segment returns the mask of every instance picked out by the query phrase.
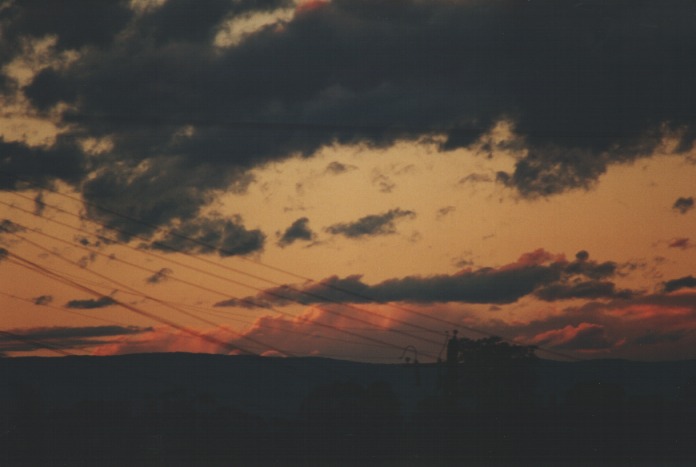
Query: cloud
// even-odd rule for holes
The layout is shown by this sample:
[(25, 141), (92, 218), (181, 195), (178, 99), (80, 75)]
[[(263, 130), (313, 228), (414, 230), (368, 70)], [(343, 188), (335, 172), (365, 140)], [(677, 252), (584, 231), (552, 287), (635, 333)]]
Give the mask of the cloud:
[(357, 170), (357, 167), (353, 165), (347, 164), (342, 163), (337, 161), (333, 161), (326, 167), (325, 172), (336, 175), (342, 174), (350, 171)]
[(378, 235), (385, 235), (392, 234), (396, 232), (395, 220), (402, 218), (411, 218), (415, 217), (415, 212), (396, 208), (381, 214), (369, 215), (350, 223), (338, 223), (330, 226), (325, 229), (327, 232), (336, 235), (342, 235), (348, 238), (359, 238)]
[[(563, 255), (555, 255), (542, 249), (520, 255), (517, 261), (497, 268), (466, 269), (450, 275), (412, 276), (391, 279), (372, 285), (363, 282), (361, 274), (344, 277), (332, 276), (312, 284), (294, 287), (284, 286), (269, 289), (245, 300), (247, 306), (254, 304), (265, 307), (275, 304), (299, 303), (306, 304), (333, 302), (339, 303), (392, 302), (437, 303), (455, 302), (499, 304), (512, 303), (532, 293), (547, 301), (577, 298), (630, 298), (635, 292), (616, 289), (613, 283), (597, 280), (614, 274), (616, 264), (611, 262), (597, 263), (586, 259), (568, 262)], [(227, 304), (239, 307), (238, 300)], [(222, 301), (218, 306), (225, 306)]]
[(8, 258), (9, 256), (9, 252), (6, 248), (0, 247), (0, 261), (2, 261)]
[(457, 209), (453, 206), (446, 206), (442, 208), (441, 208), (437, 211), (436, 216), (439, 219), (448, 215), (455, 211)]
[(672, 207), (673, 209), (678, 211), (682, 214), (684, 214), (690, 210), (694, 207), (694, 197), (679, 197), (674, 203)]
[(265, 235), (259, 230), (247, 230), (243, 225), (240, 217), (225, 218), (215, 217), (193, 219), (178, 225), (175, 229), (167, 231), (164, 235), (158, 238), (149, 245), (152, 248), (166, 252), (177, 251), (189, 253), (210, 254), (216, 253), (220, 256), (224, 257), (236, 255), (243, 255), (259, 251), (264, 247)]
[(458, 184), (463, 185), (467, 184), (474, 183), (493, 182), (493, 178), (489, 174), (481, 173), (471, 173), (464, 177), (459, 180)]
[(11, 334), (19, 337), (14, 339), (6, 335), (0, 335), (0, 350), (4, 352), (32, 351), (37, 349), (39, 344), (64, 349), (89, 347), (103, 344), (114, 337), (129, 336), (150, 332), (153, 328), (147, 328), (132, 326), (127, 327), (111, 325), (107, 326), (79, 327), (42, 327), (11, 330)]
[(555, 283), (536, 290), (535, 295), (539, 298), (546, 301), (552, 301), (577, 298), (591, 299), (606, 298), (629, 298), (635, 293), (629, 290), (617, 290), (614, 283), (606, 281), (601, 281), (591, 280), (571, 283)]
[[(241, 40), (222, 48), (214, 41), (225, 25), (276, 15), (293, 7), (290, 1), (246, 2), (171, 0), (142, 12), (124, 2), (66, 1), (54, 6), (35, 1), (12, 2), (0, 19), (3, 32), (0, 66), (21, 56), (23, 39), (56, 36), (55, 55), (73, 51), (76, 59), (61, 67), (45, 67), (21, 90), (11, 76), (0, 74), (2, 89), (17, 91), (29, 100), (32, 112), (52, 118), (63, 133), (52, 146), (37, 148), (20, 143), (0, 142), (0, 169), (44, 186), (61, 179), (82, 190), (86, 200), (160, 226), (194, 220), (220, 189), (246, 186), (249, 168), (293, 155), (309, 156), (324, 145), (365, 143), (371, 147), (384, 147), (397, 141), (442, 135), (442, 151), (470, 145), (501, 121), (508, 121), (522, 150), (513, 171), (498, 173), (497, 179), (527, 197), (554, 195), (570, 189), (591, 187), (610, 165), (650, 155), (666, 133), (677, 140), (676, 153), (689, 151), (696, 136), (691, 78), (696, 70), (696, 59), (684, 45), (694, 41), (696, 34), (691, 22), (696, 5), (677, 0), (629, 6), (621, 2), (586, 1), (526, 2), (466, 2), (409, 0), (331, 1), (311, 10), (307, 5), (268, 27), (246, 29)], [(88, 156), (76, 140), (108, 138), (113, 144), (98, 158)], [(88, 208), (88, 215), (106, 223), (152, 232), (106, 212)], [(24, 189), (29, 186), (2, 178), (4, 189)]]
[(157, 284), (167, 280), (168, 278), (173, 272), (170, 268), (162, 268), (151, 276), (146, 279), (146, 282), (150, 284)]
[(34, 213), (38, 216), (42, 216), (46, 206), (44, 199), (43, 192), (40, 192), (35, 196), (34, 201)]
[(392, 181), (390, 177), (385, 174), (377, 172), (373, 174), (372, 184), (376, 186), (381, 193), (390, 193), (396, 188), (396, 184)]
[(33, 300), (34, 304), (39, 305), (45, 305), (50, 304), (53, 300), (53, 296), (49, 295), (40, 295), (40, 296), (33, 298)]
[(116, 301), (110, 297), (104, 296), (98, 299), (72, 300), (68, 302), (65, 306), (69, 308), (80, 309), (94, 309), (108, 307), (116, 304)]
[(682, 237), (680, 238), (676, 238), (671, 241), (668, 245), (669, 248), (678, 248), (683, 250), (687, 249), (692, 248), (692, 246), (688, 237)]
[(278, 245), (282, 247), (288, 246), (296, 241), (312, 241), (316, 236), (308, 226), (309, 220), (307, 217), (302, 217), (293, 222), (283, 233), (278, 241)]
[(663, 284), (664, 290), (667, 293), (676, 291), (685, 288), (696, 288), (696, 278), (692, 276), (686, 276), (684, 277), (667, 281)]
[(27, 231), (23, 226), (19, 225), (8, 219), (3, 219), (0, 223), (0, 234), (4, 233), (8, 233), (12, 234)]

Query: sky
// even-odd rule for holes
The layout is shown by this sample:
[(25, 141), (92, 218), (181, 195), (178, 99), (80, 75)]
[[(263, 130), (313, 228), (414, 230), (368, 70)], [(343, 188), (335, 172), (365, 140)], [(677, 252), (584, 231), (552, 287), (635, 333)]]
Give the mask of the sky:
[(696, 4), (681, 1), (345, 0), (174, 0), (64, 1), (0, 0), (0, 356), (102, 355), (176, 351), (279, 356), (320, 356), (365, 361), (436, 361), (453, 329), (472, 340), (495, 334), (513, 343), (538, 346), (540, 357), (563, 359), (618, 358), (649, 360), (696, 359), (696, 88), (692, 85), (696, 67)]

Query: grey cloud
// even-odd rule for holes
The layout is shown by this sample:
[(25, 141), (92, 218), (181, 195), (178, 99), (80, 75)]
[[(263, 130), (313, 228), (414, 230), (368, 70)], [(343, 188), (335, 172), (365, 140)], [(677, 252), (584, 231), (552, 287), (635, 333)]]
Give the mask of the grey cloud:
[(684, 277), (667, 281), (663, 285), (665, 292), (673, 292), (685, 288), (696, 288), (696, 277), (690, 276), (686, 276)]
[[(361, 275), (352, 275), (345, 277), (332, 276), (312, 284), (294, 287), (284, 286), (268, 289), (254, 296), (245, 298), (246, 306), (256, 305), (266, 307), (273, 304), (287, 304), (293, 302), (304, 304), (331, 302), (399, 302), (439, 303), (452, 302), (503, 304), (514, 302), (521, 298), (533, 294), (547, 301), (577, 298), (589, 298), (626, 299), (633, 298), (639, 294), (629, 290), (617, 290), (612, 282), (598, 280), (614, 274), (616, 264), (611, 262), (598, 263), (586, 259), (571, 262), (559, 260), (544, 263), (543, 259), (551, 256), (542, 250), (524, 255), (515, 263), (498, 268), (482, 268), (475, 270), (464, 270), (452, 275), (412, 276), (391, 279), (372, 285), (364, 283)], [(239, 306), (238, 301), (230, 305)]]
[(293, 222), (292, 225), (287, 228), (280, 237), (278, 244), (282, 247), (288, 246), (298, 240), (305, 241), (312, 241), (316, 236), (308, 226), (310, 220), (306, 217), (302, 217)]
[(672, 207), (673, 209), (678, 211), (682, 214), (684, 214), (690, 210), (694, 207), (694, 197), (679, 197), (674, 203)]
[(53, 300), (53, 296), (49, 295), (40, 295), (42, 296), (35, 297), (33, 300), (34, 304), (39, 305), (45, 305), (50, 304)]
[(170, 268), (162, 268), (151, 276), (146, 279), (146, 282), (150, 284), (157, 284), (167, 280), (168, 278), (173, 272)]
[(679, 237), (681, 238), (676, 238), (671, 241), (668, 245), (669, 248), (678, 248), (684, 250), (691, 248), (692, 248), (692, 246), (688, 237)]
[(34, 213), (38, 216), (42, 216), (45, 209), (46, 205), (44, 201), (44, 197), (43, 192), (40, 192), (35, 196), (34, 201)]
[(54, 145), (49, 148), (31, 148), (17, 142), (6, 142), (0, 136), (0, 190), (20, 190), (46, 186), (50, 187), (55, 180), (61, 180), (75, 186), (87, 173), (86, 158), (73, 139), (65, 136), (58, 136)]
[(335, 235), (342, 235), (349, 238), (358, 238), (379, 235), (386, 235), (396, 233), (395, 220), (402, 218), (412, 218), (416, 216), (413, 211), (396, 208), (380, 214), (364, 216), (356, 221), (348, 223), (338, 223), (330, 226), (325, 229), (328, 232)]
[(54, 327), (19, 329), (11, 330), (15, 338), (8, 335), (0, 336), (0, 350), (6, 352), (35, 350), (38, 343), (65, 349), (97, 345), (107, 343), (109, 337), (139, 334), (153, 330), (149, 328), (131, 326), (126, 327), (110, 325), (108, 326), (80, 327)]
[(333, 161), (327, 166), (325, 170), (327, 173), (331, 173), (336, 175), (348, 172), (349, 171), (356, 170), (357, 168), (356, 166), (342, 163), (337, 161)]
[(546, 301), (552, 301), (577, 298), (591, 299), (606, 298), (629, 298), (633, 296), (634, 292), (627, 290), (617, 290), (613, 282), (591, 280), (571, 283), (555, 283), (539, 289), (535, 293), (536, 296)]
[(263, 246), (265, 235), (259, 230), (248, 230), (243, 226), (240, 217), (226, 218), (212, 217), (191, 220), (183, 223), (174, 229), (169, 231), (161, 238), (151, 243), (150, 247), (156, 249), (168, 252), (175, 251), (181, 251), (189, 253), (217, 254), (223, 257), (235, 255), (243, 255), (259, 251)]
[(10, 234), (14, 233), (23, 232), (26, 230), (23, 226), (19, 225), (12, 221), (8, 219), (3, 219), (0, 223), (0, 233), (10, 233)]
[(391, 179), (391, 178), (384, 174), (380, 173), (376, 173), (372, 179), (372, 183), (378, 188), (380, 192), (385, 193), (391, 193), (395, 189), (396, 185)]
[(463, 185), (464, 184), (475, 183), (488, 182), (492, 182), (493, 178), (489, 175), (484, 173), (472, 173), (460, 179), (458, 183)]
[(132, 16), (132, 12), (128, 9), (125, 2), (118, 0), (107, 0), (96, 2), (89, 0), (61, 0), (61, 2), (47, 2), (40, 0), (23, 0), (15, 2), (4, 13), (4, 25), (7, 29), (6, 37), (13, 38), (24, 35), (41, 36), (52, 34), (57, 35), (59, 47), (70, 49), (88, 45), (104, 46), (113, 41), (115, 35), (125, 26)]
[(436, 216), (437, 218), (441, 218), (446, 216), (450, 214), (456, 210), (457, 209), (453, 206), (448, 206), (441, 208), (437, 211)]
[(632, 340), (633, 344), (643, 346), (647, 346), (665, 343), (675, 343), (687, 337), (691, 332), (691, 330), (678, 330), (659, 333), (661, 332), (651, 331)]
[(66, 303), (65, 307), (76, 309), (93, 309), (102, 308), (115, 305), (116, 301), (110, 297), (104, 296), (98, 299), (72, 300)]
[(399, 279), (392, 279), (373, 285), (363, 283), (359, 274), (342, 278), (334, 276), (312, 285), (299, 288), (280, 287), (267, 290), (247, 300), (264, 305), (271, 303), (284, 304), (295, 302), (305, 304), (328, 302), (352, 302), (356, 303), (376, 301), (381, 302), (399, 301), (427, 303), (461, 302), (474, 303), (511, 303), (535, 290), (540, 285), (552, 282), (560, 277), (560, 270), (556, 267), (532, 266), (506, 270), (483, 269), (455, 275), (417, 276), (409, 276)]

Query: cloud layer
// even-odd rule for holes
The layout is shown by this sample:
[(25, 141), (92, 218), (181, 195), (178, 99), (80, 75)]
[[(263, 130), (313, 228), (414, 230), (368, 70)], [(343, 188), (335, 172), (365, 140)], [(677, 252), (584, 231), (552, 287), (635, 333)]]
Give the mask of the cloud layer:
[[(86, 199), (118, 212), (127, 212), (156, 226), (191, 222), (219, 189), (245, 189), (248, 168), (295, 154), (309, 156), (324, 144), (361, 142), (380, 147), (404, 139), (443, 135), (442, 150), (467, 146), (501, 120), (510, 121), (525, 151), (512, 172), (498, 172), (497, 179), (526, 196), (545, 196), (591, 185), (610, 165), (649, 155), (666, 133), (677, 139), (676, 153), (691, 149), (696, 133), (692, 109), (696, 98), (691, 80), (696, 70), (696, 33), (690, 20), (696, 13), (696, 4), (675, 0), (653, 3), (497, 0), (460, 2), (444, 1), (335, 0), (298, 8), (289, 0), (227, 2), (219, 1), (170, 0), (155, 8), (130, 8), (127, 2), (90, 2), (72, 0), (55, 7), (30, 0), (10, 3), (1, 12), (0, 66), (16, 63), (33, 49), (26, 44), (49, 37), (56, 38), (43, 62), (35, 64), (26, 86), (8, 73), (0, 74), (0, 90), (6, 100), (26, 99), (28, 114), (52, 120), (62, 132), (52, 145), (43, 147), (0, 139), (1, 171), (42, 185), (60, 179), (79, 187)], [(88, 209), (89, 216), (108, 223), (151, 234), (151, 227), (125, 222), (108, 211)], [(261, 246), (262, 239), (258, 236), (231, 251), (241, 255)], [(6, 190), (28, 187), (17, 179), (4, 177), (0, 185)], [(233, 25), (245, 32), (232, 40), (218, 38)], [(81, 141), (99, 141), (89, 150)]]
[(274, 304), (300, 303), (305, 304), (333, 302), (338, 303), (393, 302), (438, 303), (454, 302), (500, 304), (511, 303), (531, 294), (545, 301), (552, 301), (577, 298), (596, 299), (630, 298), (635, 292), (617, 289), (614, 283), (606, 280), (615, 274), (617, 267), (616, 263), (591, 261), (586, 251), (579, 252), (574, 261), (568, 261), (561, 255), (555, 255), (541, 249), (522, 255), (516, 262), (497, 268), (466, 269), (452, 275), (414, 276), (391, 279), (372, 285), (364, 283), (361, 275), (354, 275), (343, 278), (333, 276), (312, 284), (296, 287), (283, 286), (266, 290), (253, 297), (220, 302), (218, 306), (255, 305), (265, 307)]

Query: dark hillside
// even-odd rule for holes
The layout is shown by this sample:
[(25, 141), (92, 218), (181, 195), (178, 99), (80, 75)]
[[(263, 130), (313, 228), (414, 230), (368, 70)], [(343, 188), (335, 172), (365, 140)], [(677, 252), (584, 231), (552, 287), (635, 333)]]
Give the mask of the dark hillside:
[(452, 397), (442, 395), (443, 366), (432, 365), (371, 364), (316, 358), (287, 359), (174, 353), (96, 357), (24, 358), (0, 359), (0, 446), (3, 458), (16, 464), (31, 465), (57, 459), (88, 463), (119, 462), (224, 462), (234, 459), (302, 460), (311, 458), (378, 460), (409, 458), (507, 461), (525, 458), (540, 460), (596, 459), (689, 461), (694, 458), (693, 438), (696, 412), (696, 361), (640, 362), (601, 360), (570, 363), (540, 360), (534, 364), (533, 396), (513, 403), (519, 388), (478, 385), (465, 365), (460, 365), (460, 387)]

